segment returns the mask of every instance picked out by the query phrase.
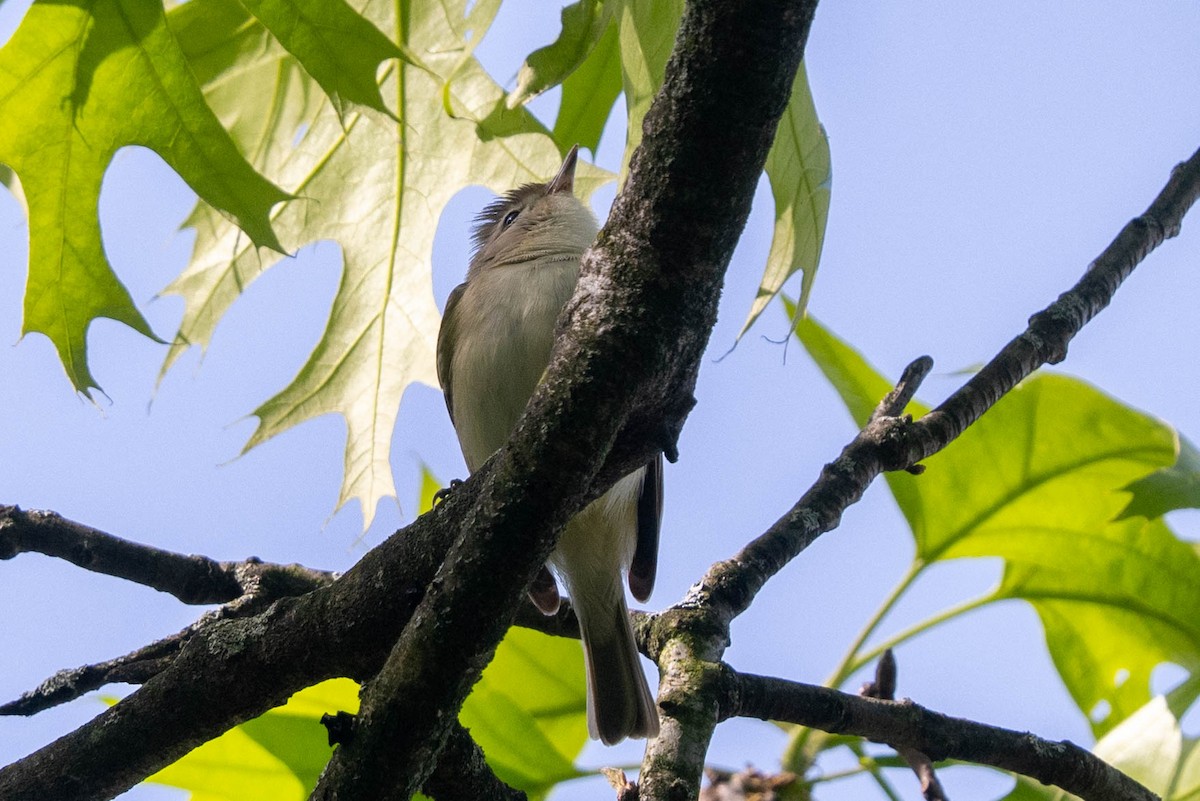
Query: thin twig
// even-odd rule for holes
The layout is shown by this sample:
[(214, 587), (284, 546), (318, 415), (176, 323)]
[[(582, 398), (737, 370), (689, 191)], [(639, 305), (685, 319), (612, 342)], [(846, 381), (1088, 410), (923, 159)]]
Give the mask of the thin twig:
[[(1018, 383), (1043, 364), (1061, 361), (1072, 338), (1106, 305), (1137, 264), (1166, 239), (1179, 233), (1182, 219), (1200, 196), (1200, 149), (1173, 170), (1166, 185), (1144, 214), (1130, 221), (1092, 264), (1077, 284), (1042, 311), (1031, 317), (1028, 329), (1011, 341), (984, 367), (936, 409), (914, 423), (894, 416), (875, 416), (835, 462), (825, 466), (818, 480), (792, 509), (769, 530), (745, 547), (733, 560), (717, 564), (699, 587), (701, 592), (725, 607), (723, 615), (733, 617), (745, 610), (763, 584), (818, 537), (837, 526), (844, 510), (858, 500), (871, 482), (884, 470), (908, 470), (948, 445)], [(893, 394), (898, 399), (917, 386), (925, 356), (911, 364)], [(897, 404), (886, 399), (881, 408)]]
[(188, 604), (225, 603), (181, 631), (117, 658), (60, 671), (15, 700), (0, 705), (0, 715), (30, 715), (70, 701), (111, 682), (142, 684), (165, 669), (193, 635), (218, 621), (254, 616), (281, 598), (298, 596), (330, 583), (336, 574), (295, 564), (281, 565), (264, 562), (254, 557), (240, 562), (219, 562), (203, 556), (186, 555), (132, 542), (65, 518), (53, 511), (23, 510), (15, 506), (0, 506), (0, 558), (9, 559), (21, 553), (33, 552), (63, 559), (86, 569), (124, 579), (165, 592)]
[(0, 505), (0, 559), (10, 559), (22, 553), (32, 552), (62, 559), (88, 570), (128, 580), (169, 594), (186, 604), (209, 604), (224, 603), (258, 593), (258, 588), (270, 584), (277, 595), (298, 595), (328, 583), (334, 574), (297, 565), (274, 565), (252, 557), (242, 561), (220, 562), (204, 556), (181, 554), (130, 541), (65, 518), (54, 512)]
[(16, 715), (28, 716), (76, 699), (89, 692), (111, 683), (143, 684), (167, 668), (192, 637), (221, 621), (251, 617), (264, 611), (277, 600), (302, 595), (333, 580), (334, 575), (295, 565), (275, 565), (254, 560), (246, 563), (229, 563), (247, 593), (216, 609), (208, 612), (180, 631), (114, 659), (59, 671), (17, 699), (0, 705), (0, 716)]
[[(933, 762), (925, 753), (908, 746), (897, 746), (896, 750), (909, 766), (920, 781), (922, 793), (926, 801), (949, 801), (936, 773)], [(894, 701), (897, 687), (898, 669), (893, 649), (888, 648), (882, 653), (876, 667), (875, 679), (865, 684), (860, 692), (863, 697), (875, 698), (888, 701)]]

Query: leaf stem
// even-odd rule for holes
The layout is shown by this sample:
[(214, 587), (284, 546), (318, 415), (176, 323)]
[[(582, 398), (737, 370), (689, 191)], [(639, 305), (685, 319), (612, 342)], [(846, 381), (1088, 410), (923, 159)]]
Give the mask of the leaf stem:
[[(857, 654), (866, 641), (913, 583), (928, 564), (920, 558), (914, 558), (907, 571), (859, 633), (831, 676), (825, 682), (826, 686), (838, 688), (862, 661), (857, 659)], [(801, 727), (795, 730), (784, 753), (782, 761), (784, 768), (802, 775), (805, 773), (809, 761), (805, 754), (806, 747), (813, 732), (811, 728)]]
[(826, 686), (836, 688), (841, 686), (864, 661), (857, 655), (866, 642), (919, 576), (928, 564), (920, 558), (915, 558), (906, 573), (885, 599), (881, 605), (864, 626), (832, 674), (825, 682)]
[(847, 745), (849, 749), (857, 756), (861, 765), (871, 776), (884, 794), (888, 797), (889, 801), (902, 801), (901, 797), (883, 774), (874, 758), (867, 754), (860, 743)]
[(1004, 600), (992, 593), (954, 605), (890, 637), (859, 656), (848, 665), (847, 675), (851, 675), (865, 665), (876, 659), (886, 650), (894, 647), (949, 620), (998, 600)]

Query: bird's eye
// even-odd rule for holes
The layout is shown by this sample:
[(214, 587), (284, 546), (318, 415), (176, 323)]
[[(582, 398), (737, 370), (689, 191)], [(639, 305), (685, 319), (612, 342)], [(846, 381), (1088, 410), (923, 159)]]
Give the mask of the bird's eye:
[(516, 220), (520, 213), (520, 210), (513, 210), (506, 214), (502, 223), (502, 228), (507, 228)]

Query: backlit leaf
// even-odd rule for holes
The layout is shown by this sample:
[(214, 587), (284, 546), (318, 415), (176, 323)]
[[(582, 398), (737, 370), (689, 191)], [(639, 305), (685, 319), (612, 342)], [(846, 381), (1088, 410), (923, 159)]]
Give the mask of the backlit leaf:
[(561, 9), (561, 33), (554, 42), (533, 52), (527, 57), (518, 74), (517, 85), (505, 103), (511, 109), (523, 104), (550, 88), (559, 84), (585, 60), (607, 26), (609, 13), (603, 0), (579, 0)]
[[(1006, 571), (992, 598), (1027, 599), (1041, 615), (1052, 658), (1081, 711), (1089, 716), (1097, 733), (1102, 735), (1149, 702), (1151, 671), (1167, 661), (1194, 673), (1200, 669), (1200, 561), (1195, 548), (1179, 540), (1159, 519), (1114, 519), (1127, 504), (1129, 484), (1175, 462), (1177, 433), (1161, 422), (1127, 406), (1081, 382), (1061, 375), (1039, 374), (1014, 389), (946, 449), (927, 460), (925, 474), (891, 473), (886, 478), (913, 531), (919, 564), (960, 557), (1002, 557)], [(810, 319), (797, 326), (800, 337), (860, 423), (889, 385), (854, 352)]]
[(1179, 437), (1177, 443), (1177, 456), (1174, 463), (1147, 476), (1130, 483), (1125, 489), (1134, 496), (1119, 515), (1119, 519), (1131, 516), (1158, 517), (1172, 510), (1187, 508), (1200, 508), (1200, 450), (1184, 437)]
[[(362, 12), (374, 25), (420, 50), (429, 71), (398, 61), (384, 71), (382, 92), (402, 123), (362, 108), (344, 116), (322, 96), (307, 104), (303, 118), (293, 109), (278, 113), (285, 91), (312, 98), (291, 57), (279, 47), (255, 55), (261, 68), (247, 74), (239, 61), (209, 72), (205, 90), (218, 93), (235, 81), (250, 100), (244, 110), (260, 124), (246, 130), (260, 139), (247, 147), (302, 198), (280, 210), (273, 222), (290, 249), (327, 238), (341, 245), (344, 271), (326, 328), (314, 351), (291, 384), (256, 410), (260, 423), (246, 447), (252, 447), (309, 418), (328, 413), (341, 413), (348, 422), (344, 480), (338, 506), (357, 498), (368, 526), (380, 499), (396, 494), (389, 457), (396, 413), (405, 388), (415, 380), (436, 386), (434, 355), (438, 316), (432, 293), (432, 243), (441, 209), (463, 187), (479, 183), (499, 191), (554, 175), (561, 155), (543, 127), (523, 109), (507, 110), (503, 92), (469, 53), (495, 16), (498, 0), (470, 4), (460, 0), (443, 5), (415, 4), (401, 27), (389, 2), (368, 3)], [(193, 216), (199, 232), (191, 266), (166, 290), (185, 297), (185, 317), (168, 358), (168, 365), (190, 345), (206, 346), (223, 314), (251, 281), (278, 261), (247, 246), (236, 230), (210, 215)], [(578, 185), (583, 193), (607, 180), (602, 171), (581, 164)], [(213, 102), (235, 119), (241, 107), (232, 93)], [(447, 86), (432, 73), (454, 76)], [(465, 272), (465, 265), (447, 265), (442, 268)]]
[(418, 60), (387, 37), (342, 0), (243, 0), (243, 4), (303, 66), (306, 71), (319, 83), (341, 115), (348, 111), (350, 103), (357, 103), (388, 114), (375, 77), (379, 65), (388, 59), (400, 58), (417, 65)]
[(340, 711), (356, 712), (358, 708), (357, 684), (347, 679), (334, 679), (306, 689), (294, 695), (287, 704), (233, 729), (218, 738), (200, 746), (181, 759), (149, 778), (147, 782), (167, 785), (191, 791), (191, 801), (244, 801), (251, 798), (279, 801), (300, 801), (308, 797), (332, 751), (327, 741), (327, 731), (319, 722), (322, 714)]
[(552, 132), (561, 152), (576, 143), (595, 152), (616, 100), (622, 90), (622, 76), (617, 24), (611, 20), (586, 59), (562, 84), (562, 98)]
[(72, 383), (82, 392), (97, 387), (86, 358), (86, 332), (93, 318), (106, 317), (122, 322), (147, 335), (154, 335), (104, 256), (98, 221), (98, 198), (103, 174), (117, 149), (132, 144), (154, 149), (207, 202), (234, 219), (257, 245), (280, 246), (267, 218), (270, 210), (288, 195), (258, 175), (243, 158), (203, 97), (158, 4), (152, 0), (94, 0), (81, 3), (35, 2), (0, 53), (0, 157), (20, 177), (29, 215), (30, 263), (24, 306), (23, 333), (40, 332), (52, 339)]
[(757, 295), (739, 336), (743, 335), (796, 272), (803, 273), (795, 317), (804, 313), (821, 253), (829, 210), (832, 172), (828, 138), (818, 119), (808, 82), (805, 66), (801, 64), (795, 79), (789, 103), (781, 120), (765, 166), (773, 195), (775, 223), (767, 264)]
[(664, 79), (666, 64), (672, 50), (683, 7), (683, 0), (658, 0), (658, 2), (623, 2), (618, 19), (618, 29), (622, 71), (628, 118), (626, 134), (626, 146), (620, 178), (623, 182), (632, 153), (640, 143), (642, 136), (642, 123), (653, 99)]
[[(515, 628), (510, 631), (464, 705), (460, 719), (483, 750), (491, 766), (501, 778), (538, 800), (557, 782), (584, 775), (572, 766), (587, 738), (582, 652), (579, 642)], [(358, 711), (358, 685), (347, 679), (334, 679), (296, 693), (288, 703), (238, 727), (196, 749), (147, 780), (191, 791), (191, 801), (244, 801), (249, 798), (282, 801), (307, 799), (332, 752), (325, 727), (320, 724), (321, 715)]]

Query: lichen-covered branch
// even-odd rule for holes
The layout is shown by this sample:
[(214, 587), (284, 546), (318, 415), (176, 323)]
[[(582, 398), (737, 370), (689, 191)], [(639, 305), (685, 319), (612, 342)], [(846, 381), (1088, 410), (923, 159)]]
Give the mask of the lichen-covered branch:
[(457, 724), (450, 729), (446, 742), (437, 758), (437, 764), (422, 788), (423, 793), (437, 801), (457, 801), (461, 799), (486, 799), (490, 801), (527, 801), (526, 794), (509, 786), (497, 777), (488, 764), (484, 754), (467, 729)]
[[(755, 188), (798, 68), (815, 3), (694, 0), (686, 5), (663, 85), (644, 121), (644, 141), (632, 157), (629, 175), (594, 246), (585, 254), (576, 292), (564, 310), (549, 369), (509, 442), (477, 475), (480, 485), (462, 532), (379, 675), (364, 692), (360, 720), (364, 735), (336, 752), (313, 797), (407, 799), (420, 786), (460, 706), (512, 620), (523, 593), (552, 548), (557, 531), (582, 504), (660, 449), (670, 455), (690, 407), (701, 359), (715, 320), (724, 274), (749, 212)], [(458, 512), (454, 496), (442, 506)]]
[(428, 514), (366, 554), (355, 567), (331, 584), (298, 597), (277, 599), (267, 610), (250, 617), (224, 620), (199, 628), (168, 664), (139, 689), (85, 725), (13, 764), (0, 768), (0, 797), (8, 801), (84, 801), (115, 797), (198, 746), (286, 701), (295, 692), (330, 677), (344, 676), (364, 680), (375, 674), (433, 574), (454, 530), (445, 514)]
[(242, 563), (222, 563), (231, 567), (244, 594), (218, 608), (204, 614), (195, 622), (180, 631), (114, 659), (61, 670), (18, 698), (0, 705), (0, 715), (32, 715), (49, 708), (71, 701), (105, 685), (117, 682), (141, 685), (165, 670), (192, 637), (221, 621), (254, 616), (266, 610), (277, 600), (299, 596), (331, 582), (335, 575), (297, 565), (275, 565), (252, 559)]
[(188, 604), (225, 604), (181, 631), (112, 660), (61, 670), (19, 698), (0, 705), (0, 715), (30, 715), (77, 698), (114, 681), (141, 685), (166, 668), (189, 638), (198, 631), (221, 620), (256, 615), (280, 598), (299, 596), (331, 582), (335, 574), (298, 565), (269, 564), (253, 557), (240, 562), (219, 562), (204, 556), (180, 554), (122, 539), (46, 510), (25, 511), (15, 506), (0, 506), (0, 558), (12, 558), (27, 551), (60, 558), (86, 569), (124, 579), (165, 592)]

